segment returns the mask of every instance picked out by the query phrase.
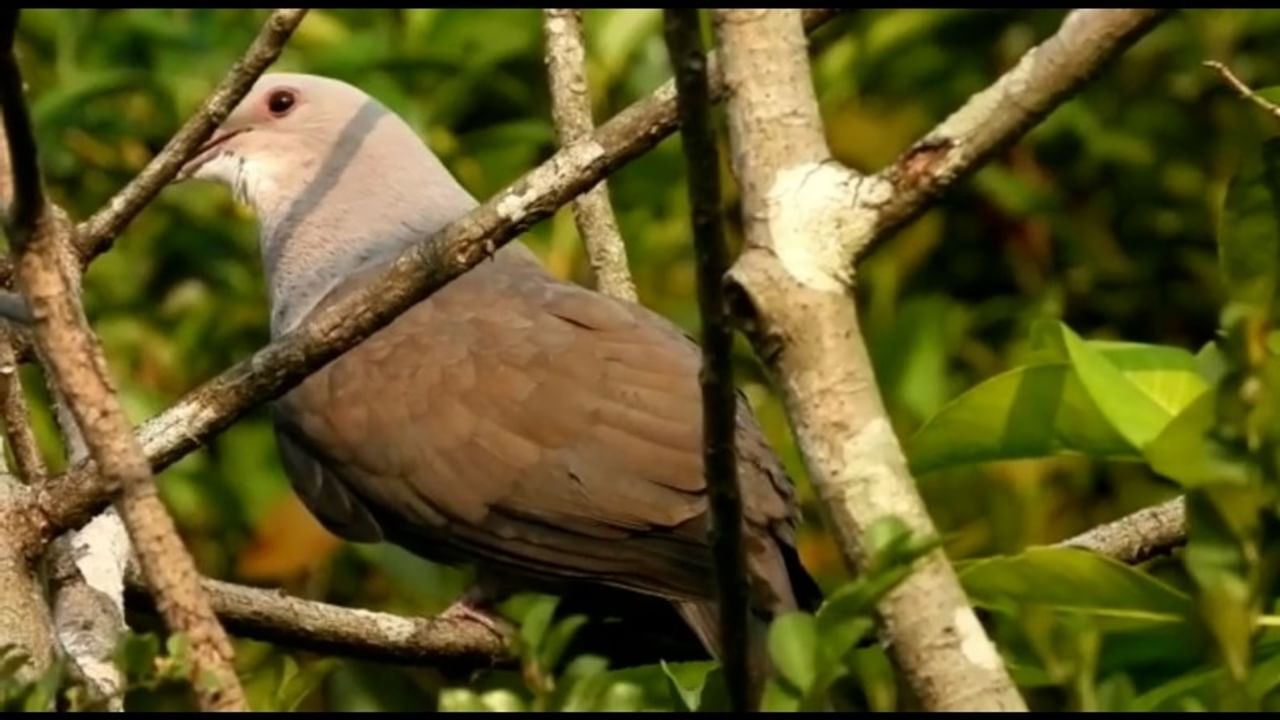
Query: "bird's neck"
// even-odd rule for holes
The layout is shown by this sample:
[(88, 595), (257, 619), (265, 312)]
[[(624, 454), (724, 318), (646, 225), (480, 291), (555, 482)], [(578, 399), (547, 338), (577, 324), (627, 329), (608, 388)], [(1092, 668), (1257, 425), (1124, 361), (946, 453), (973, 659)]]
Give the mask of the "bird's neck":
[[(277, 337), (297, 327), (332, 290), (348, 278), (375, 265), (388, 261), (421, 237), (415, 233), (390, 231), (386, 228), (352, 227), (344, 223), (327, 224), (322, 230), (304, 227), (280, 230), (263, 245), (263, 260), (271, 308), (270, 327), (272, 338)], [(306, 243), (296, 241), (300, 233), (307, 233)], [(273, 228), (263, 228), (269, 233)]]

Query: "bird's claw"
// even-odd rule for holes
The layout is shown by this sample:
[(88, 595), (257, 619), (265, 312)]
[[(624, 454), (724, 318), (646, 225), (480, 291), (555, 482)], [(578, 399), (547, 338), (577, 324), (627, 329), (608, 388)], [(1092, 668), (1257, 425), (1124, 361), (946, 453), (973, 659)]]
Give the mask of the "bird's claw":
[(478, 623), (500, 638), (504, 637), (510, 629), (509, 625), (502, 619), (479, 607), (472, 601), (465, 597), (456, 601), (442, 612), (437, 619), (453, 621), (464, 621)]

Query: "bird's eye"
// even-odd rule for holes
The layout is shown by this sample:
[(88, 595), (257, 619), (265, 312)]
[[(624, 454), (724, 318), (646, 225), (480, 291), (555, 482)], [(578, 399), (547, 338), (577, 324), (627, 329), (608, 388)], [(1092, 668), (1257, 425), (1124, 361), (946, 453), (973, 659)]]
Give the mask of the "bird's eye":
[(296, 104), (297, 99), (295, 93), (289, 90), (276, 90), (269, 95), (267, 102), (267, 107), (271, 114), (277, 117), (281, 117), (289, 113)]

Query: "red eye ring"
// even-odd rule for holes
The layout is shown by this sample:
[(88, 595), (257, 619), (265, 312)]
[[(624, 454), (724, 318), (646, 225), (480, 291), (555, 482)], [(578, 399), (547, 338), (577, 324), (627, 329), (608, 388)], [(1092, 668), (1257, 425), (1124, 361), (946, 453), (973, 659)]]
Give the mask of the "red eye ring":
[(268, 111), (275, 117), (282, 117), (288, 114), (296, 106), (297, 100), (296, 94), (292, 90), (282, 89), (274, 90), (268, 97), (267, 102)]

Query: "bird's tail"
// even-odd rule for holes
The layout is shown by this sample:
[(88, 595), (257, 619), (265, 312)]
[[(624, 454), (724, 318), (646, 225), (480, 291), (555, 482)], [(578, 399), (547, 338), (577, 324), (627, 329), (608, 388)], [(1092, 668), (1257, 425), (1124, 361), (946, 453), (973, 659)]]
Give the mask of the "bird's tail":
[[(702, 602), (687, 601), (674, 603), (677, 611), (697, 636), (709, 653), (718, 661), (723, 659), (723, 646), (720, 634), (720, 622), (718, 604), (714, 602)], [(751, 625), (749, 635), (749, 645), (747, 653), (747, 668), (752, 680), (751, 684), (757, 695), (752, 701), (753, 706), (758, 706), (759, 696), (772, 669), (767, 646), (769, 619), (749, 610), (748, 621)]]

